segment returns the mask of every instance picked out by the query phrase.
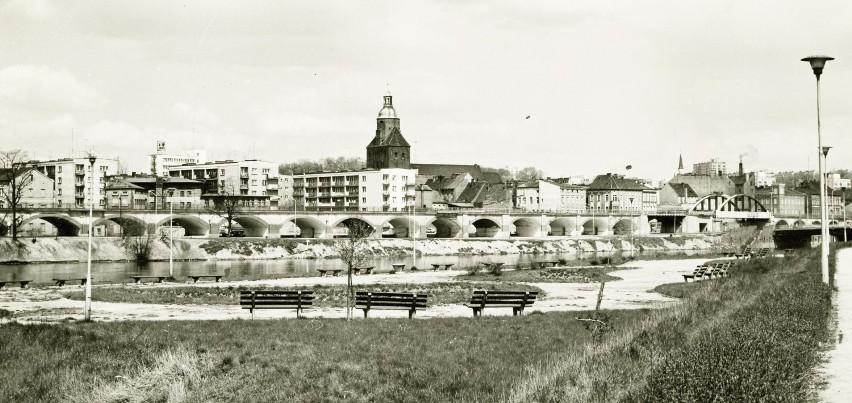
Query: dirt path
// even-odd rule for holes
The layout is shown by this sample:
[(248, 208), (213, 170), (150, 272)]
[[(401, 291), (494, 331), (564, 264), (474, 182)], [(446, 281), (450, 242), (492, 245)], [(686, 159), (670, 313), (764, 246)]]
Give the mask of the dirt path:
[[(682, 260), (636, 261), (625, 264), (636, 269), (615, 271), (610, 274), (624, 279), (607, 283), (601, 308), (616, 309), (658, 308), (678, 301), (650, 291), (657, 285), (682, 281), (681, 274), (691, 272), (697, 264), (703, 263), (707, 259), (684, 259)], [(99, 321), (142, 320), (209, 320), (250, 319), (250, 314), (236, 305), (177, 305), (95, 302), (92, 305), (92, 319)], [(16, 320), (20, 322), (55, 322), (82, 318), (83, 302), (62, 298), (62, 291), (68, 290), (67, 286), (62, 289), (51, 287), (28, 290), (0, 290), (0, 308), (17, 312)], [(594, 309), (599, 283), (534, 283), (548, 295), (534, 304), (531, 310), (546, 311), (571, 311)], [(355, 277), (355, 284), (396, 284), (427, 283), (453, 281), (463, 271), (433, 271), (414, 273), (384, 274)], [(214, 283), (210, 282), (191, 285), (198, 287), (225, 287), (242, 285), (288, 287), (306, 287), (316, 285), (345, 285), (346, 277), (310, 277)], [(471, 316), (471, 309), (459, 304), (434, 306), (417, 313), (418, 318)], [(345, 318), (345, 308), (319, 308), (306, 311), (305, 316), (311, 318)], [(287, 310), (257, 311), (255, 319), (295, 317), (295, 312)], [(370, 317), (405, 317), (407, 313), (399, 311), (372, 311)], [(170, 284), (123, 285), (128, 288), (188, 286), (184, 283)], [(487, 315), (510, 315), (510, 309), (492, 309), (483, 311)], [(113, 284), (101, 287), (117, 287)]]
[(849, 402), (852, 397), (852, 338), (852, 316), (852, 249), (841, 249), (837, 254), (835, 279), (836, 294), (833, 302), (837, 309), (837, 343), (835, 349), (827, 354), (827, 361), (821, 372), (829, 385), (823, 392), (821, 397), (824, 402)]

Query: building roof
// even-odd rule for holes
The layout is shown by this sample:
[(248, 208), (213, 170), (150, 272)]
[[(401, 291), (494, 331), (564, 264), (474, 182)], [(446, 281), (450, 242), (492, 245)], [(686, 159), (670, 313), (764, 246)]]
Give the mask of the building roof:
[(684, 194), (688, 197), (698, 197), (697, 193), (693, 189), (689, 184), (685, 183), (668, 183), (667, 185), (671, 187), (675, 192), (679, 196), (683, 196)]
[[(778, 195), (778, 189), (777, 185), (772, 187), (767, 187), (759, 188), (755, 189), (755, 196), (761, 196)], [(788, 189), (790, 188), (784, 190), (784, 196), (795, 196), (804, 197), (805, 193), (795, 189)]]
[(146, 190), (142, 187), (129, 182), (124, 178), (115, 181), (106, 186), (106, 190), (121, 190), (125, 189), (136, 190)]
[(505, 182), (499, 172), (493, 171), (483, 171), (481, 175), (480, 181), (489, 183), (494, 184), (500, 184)]
[(481, 167), (476, 164), (472, 165), (450, 164), (420, 164), (412, 163), (410, 168), (417, 169), (419, 175), (451, 177), (454, 174), (465, 172), (465, 173), (469, 173), (474, 180), (478, 181), (482, 178), (483, 174)]
[(819, 186), (819, 182), (815, 181), (803, 181), (793, 190), (798, 191), (804, 194), (815, 195), (820, 195)]
[(625, 179), (623, 176), (614, 174), (608, 174), (604, 175), (598, 175), (588, 187), (587, 190), (591, 191), (602, 190), (627, 190), (640, 191), (651, 190), (651, 188), (638, 182), (638, 181), (631, 179)]
[[(0, 184), (9, 184), (12, 180), (12, 172), (13, 172), (12, 168), (0, 168)], [(33, 171), (37, 172), (41, 174), (41, 172), (33, 168), (26, 167), (28, 168), (19, 168), (18, 171), (17, 177), (20, 177), (28, 173)]]

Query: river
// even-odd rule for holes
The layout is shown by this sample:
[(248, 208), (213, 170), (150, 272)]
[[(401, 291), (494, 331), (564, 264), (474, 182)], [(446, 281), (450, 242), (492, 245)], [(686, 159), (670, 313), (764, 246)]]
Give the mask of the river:
[[(174, 278), (187, 278), (189, 274), (203, 274), (224, 273), (227, 280), (243, 280), (288, 277), (304, 277), (316, 275), (318, 269), (345, 269), (345, 263), (339, 259), (278, 259), (274, 260), (220, 260), (198, 261), (174, 261)], [(455, 269), (462, 269), (484, 263), (499, 262), (507, 265), (528, 264), (535, 261), (572, 260), (611, 256), (613, 252), (600, 252), (596, 254), (590, 253), (564, 253), (485, 255), (424, 256), (417, 258), (416, 265), (421, 268), (431, 268), (432, 264), (453, 264)], [(46, 263), (15, 265), (0, 265), (0, 281), (30, 280), (34, 283), (51, 283), (53, 278), (69, 278), (86, 277), (86, 262), (69, 262), (67, 263)], [(96, 262), (92, 264), (92, 272), (93, 282), (117, 283), (128, 282), (131, 275), (169, 275), (169, 261), (156, 261), (142, 264), (134, 262)], [(410, 257), (384, 257), (368, 261), (364, 266), (374, 266), (376, 271), (390, 270), (393, 263), (404, 263), (408, 271), (413, 263)], [(683, 255), (688, 256), (711, 253), (710, 251), (672, 251), (647, 253), (648, 256), (673, 255)], [(642, 257), (643, 253), (637, 253), (638, 257)], [(625, 257), (631, 253), (624, 252)]]

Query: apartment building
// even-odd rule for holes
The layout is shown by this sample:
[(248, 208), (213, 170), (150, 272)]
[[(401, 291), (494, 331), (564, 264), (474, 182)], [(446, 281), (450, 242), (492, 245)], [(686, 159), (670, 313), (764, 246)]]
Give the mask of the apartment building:
[(586, 190), (589, 208), (597, 210), (630, 211), (656, 211), (659, 205), (659, 190), (633, 179), (628, 179), (621, 175), (609, 173), (605, 175), (598, 175)]
[[(161, 178), (150, 176), (129, 176), (119, 175), (110, 178), (106, 190), (106, 196), (107, 202), (105, 208), (110, 210), (135, 209), (154, 209), (165, 210), (171, 207), (175, 210), (186, 209), (198, 209), (207, 208), (207, 204), (202, 199), (204, 188), (204, 182), (178, 177), (171, 177)], [(167, 189), (174, 189), (171, 195)]]
[(280, 200), (279, 191), (279, 183), (278, 164), (273, 162), (257, 160), (247, 160), (237, 161), (227, 160), (197, 164), (187, 164), (169, 167), (169, 176), (173, 178), (178, 177), (204, 182), (204, 193), (212, 195), (238, 195), (250, 202), (249, 207), (256, 207), (277, 209)]
[(157, 147), (157, 152), (150, 155), (150, 174), (157, 176), (169, 176), (169, 167), (190, 164), (205, 164), (207, 161), (207, 154), (206, 150), (187, 150), (175, 153), (170, 153), (166, 151), (165, 142), (158, 142)]
[(83, 208), (88, 207), (91, 200), (95, 201), (94, 207), (103, 207), (105, 203), (105, 177), (118, 174), (118, 161), (114, 159), (97, 157), (92, 167), (88, 157), (81, 158), (68, 158), (46, 161), (30, 161), (27, 165), (40, 171), (54, 182), (54, 195), (56, 206), (66, 208)]
[(849, 189), (852, 181), (848, 179), (841, 178), (840, 174), (834, 173), (830, 173), (826, 175), (826, 181), (825, 183), (827, 188), (836, 190), (843, 189)]
[(807, 213), (806, 208), (809, 196), (802, 192), (792, 189), (786, 189), (785, 184), (781, 183), (770, 187), (757, 189), (754, 196), (757, 201), (775, 215), (783, 217), (805, 217)]
[(299, 174), (293, 176), (293, 194), (297, 209), (317, 210), (380, 211), (403, 211), (415, 203), (415, 181), (417, 174), (417, 169), (391, 168), (343, 172), (326, 172)]
[(539, 179), (539, 180), (526, 182), (518, 185), (516, 189), (515, 202), (515, 207), (531, 211), (557, 211), (584, 210), (586, 207), (586, 200), (587, 196), (585, 187), (553, 182), (549, 180)]
[(696, 175), (719, 176), (723, 176), (727, 174), (726, 163), (717, 158), (714, 158), (709, 161), (693, 164), (693, 174)]

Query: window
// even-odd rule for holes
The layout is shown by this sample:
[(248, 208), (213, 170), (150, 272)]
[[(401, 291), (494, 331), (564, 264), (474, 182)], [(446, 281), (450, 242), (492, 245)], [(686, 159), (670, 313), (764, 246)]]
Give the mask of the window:
[(182, 189), (179, 193), (180, 198), (181, 197), (184, 197), (184, 192)]
[(368, 202), (367, 201), (366, 197), (362, 197), (362, 202), (364, 203)]
[(367, 188), (366, 187), (362, 187), (362, 192), (366, 192), (367, 190)]
[(57, 179), (57, 183), (61, 185), (62, 183), (62, 178), (60, 177), (58, 178)]
[(225, 174), (225, 169), (220, 169), (220, 175), (224, 176)]
[(367, 179), (367, 177), (366, 176), (362, 176), (362, 179), (361, 180), (365, 182)]
[(57, 172), (60, 173), (62, 173), (62, 166), (58, 166), (57, 168)]
[(62, 194), (62, 190), (60, 187), (58, 190), (58, 195), (61, 196)]

